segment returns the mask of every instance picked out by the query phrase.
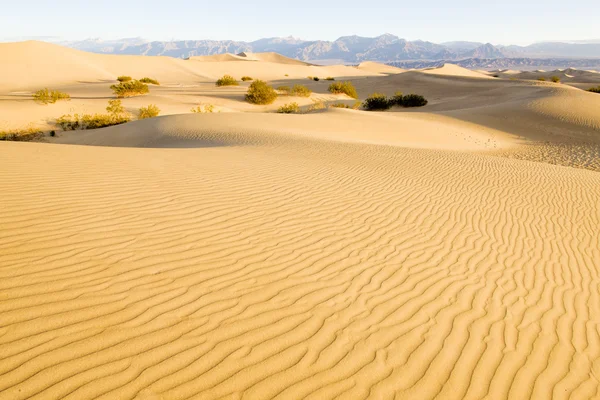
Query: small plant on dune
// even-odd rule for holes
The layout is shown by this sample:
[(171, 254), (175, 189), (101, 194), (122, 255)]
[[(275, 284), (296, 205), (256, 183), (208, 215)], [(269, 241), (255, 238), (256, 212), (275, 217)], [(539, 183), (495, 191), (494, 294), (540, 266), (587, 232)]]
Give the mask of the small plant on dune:
[(350, 107), (349, 105), (342, 103), (333, 103), (328, 106), (331, 108), (344, 108), (349, 109)]
[(326, 104), (323, 101), (319, 100), (313, 100), (312, 99), (313, 103), (310, 107), (309, 105), (307, 112), (311, 112), (325, 109), (327, 108)]
[(410, 94), (403, 96), (401, 105), (404, 107), (420, 107), (424, 106), (428, 104), (428, 102), (423, 96), (415, 94)]
[(56, 122), (64, 131), (71, 130), (75, 130), (96, 129), (125, 123), (130, 121), (132, 119), (127, 115), (120, 115), (116, 117), (108, 114), (85, 114), (81, 115), (77, 114), (72, 115), (64, 115), (58, 118)]
[(544, 82), (545, 80), (546, 82), (546, 78), (544, 77), (540, 77), (536, 80)]
[(387, 98), (384, 94), (378, 93), (374, 93), (367, 97), (361, 106), (368, 111), (380, 111), (387, 110), (393, 106), (393, 102)]
[(108, 105), (106, 108), (106, 110), (108, 113), (116, 118), (126, 113), (125, 109), (122, 105), (122, 104), (121, 100), (109, 100)]
[(211, 104), (207, 104), (203, 105), (199, 105), (196, 107), (191, 109), (191, 112), (194, 113), (213, 113), (214, 111), (214, 106)]
[(155, 79), (147, 77), (145, 77), (139, 80), (139, 81), (143, 83), (149, 84), (160, 85), (160, 83)]
[(552, 76), (551, 79), (551, 81), (555, 83), (559, 83), (560, 82), (560, 78), (557, 76)]
[(139, 108), (138, 119), (144, 119), (156, 117), (160, 114), (160, 109), (155, 105), (151, 104), (146, 107)]
[(313, 77), (314, 82), (315, 81), (319, 81), (320, 79), (317, 77)]
[(132, 77), (130, 76), (121, 76), (117, 77), (117, 79), (119, 82), (127, 82), (132, 80)]
[(110, 86), (114, 93), (118, 98), (122, 98), (138, 96), (143, 95), (149, 93), (149, 89), (148, 85), (136, 80), (132, 80), (134, 81), (122, 82), (117, 85)]
[(246, 101), (253, 104), (261, 105), (265, 105), (273, 103), (276, 99), (278, 95), (276, 91), (269, 85), (265, 82), (260, 80), (256, 80), (251, 84), (245, 97)]
[(253, 78), (248, 76), (244, 76), (240, 79), (245, 82), (248, 81), (252, 81), (253, 79)]
[(587, 91), (595, 93), (600, 93), (600, 86), (596, 86), (598, 87), (593, 87), (587, 90)]
[(29, 141), (37, 139), (43, 136), (43, 132), (37, 128), (34, 127), (32, 123), (30, 125), (24, 128), (20, 129), (14, 129), (10, 130), (0, 131), (0, 141)]
[(290, 74), (285, 74), (286, 77), (290, 76), (288, 75)]
[(296, 102), (292, 103), (286, 104), (280, 107), (277, 111), (277, 113), (284, 113), (286, 114), (297, 113), (300, 111), (299, 106)]
[(333, 94), (345, 94), (352, 98), (357, 99), (358, 95), (355, 88), (351, 82), (346, 81), (344, 82), (336, 82), (329, 85), (328, 91)]
[(305, 86), (297, 84), (293, 86), (291, 90), (291, 94), (294, 96), (305, 97), (310, 97), (312, 91)]
[(325, 80), (332, 81), (336, 80), (335, 79), (334, 77), (329, 77), (331, 76), (327, 77), (326, 76)]
[(280, 94), (286, 95), (290, 95), (291, 93), (291, 88), (288, 86), (280, 86), (275, 89), (278, 91), (283, 93)]
[(216, 86), (220, 87), (227, 86), (238, 86), (239, 84), (237, 80), (233, 77), (229, 75), (224, 75), (224, 76), (216, 81)]
[(70, 100), (70, 95), (66, 93), (55, 90), (51, 91), (47, 88), (36, 91), (33, 95), (34, 101), (35, 101), (41, 104), (53, 104), (60, 100)]

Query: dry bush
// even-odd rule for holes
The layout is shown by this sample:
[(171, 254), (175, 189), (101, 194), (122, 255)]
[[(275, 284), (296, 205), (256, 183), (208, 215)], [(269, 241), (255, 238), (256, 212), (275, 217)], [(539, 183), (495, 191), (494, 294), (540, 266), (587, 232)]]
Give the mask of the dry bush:
[(560, 78), (557, 76), (553, 76), (550, 78), (552, 82), (556, 83), (560, 83)]
[(124, 115), (115, 116), (107, 114), (85, 114), (81, 115), (77, 114), (72, 115), (68, 114), (69, 115), (64, 115), (57, 119), (56, 122), (64, 131), (71, 130), (80, 130), (101, 128), (125, 123), (131, 120), (130, 116)]
[(388, 99), (384, 94), (378, 93), (373, 93), (365, 99), (362, 105), (363, 108), (368, 111), (380, 111), (387, 110), (393, 106), (393, 100)]
[(60, 100), (70, 100), (70, 95), (66, 93), (55, 90), (51, 91), (47, 88), (36, 91), (33, 95), (34, 101), (43, 104), (53, 104)]
[(252, 81), (253, 79), (253, 78), (248, 76), (244, 76), (240, 79), (245, 82), (246, 81)]
[(262, 105), (272, 104), (276, 99), (278, 95), (276, 91), (269, 85), (265, 82), (260, 80), (256, 80), (251, 84), (245, 97), (246, 101), (253, 104)]
[(337, 94), (345, 94), (353, 98), (357, 99), (358, 95), (355, 88), (351, 82), (347, 81), (343, 82), (336, 82), (329, 85), (328, 90), (330, 93)]
[(283, 93), (280, 94), (286, 95), (290, 95), (291, 93), (291, 88), (288, 86), (280, 86), (275, 89), (278, 91)]
[(327, 77), (326, 76), (325, 80), (332, 81), (336, 80), (335, 79), (334, 77), (329, 77), (331, 76)]
[(545, 77), (541, 77), (536, 80), (541, 81), (543, 81), (541, 82), (546, 81), (546, 78)]
[(291, 90), (291, 94), (294, 96), (305, 97), (310, 97), (312, 91), (305, 86), (297, 84), (293, 86)]
[(156, 117), (160, 114), (160, 109), (155, 105), (151, 104), (146, 107), (140, 107), (138, 115), (138, 119), (144, 119)]
[(324, 101), (318, 100), (313, 100), (312, 99), (313, 103), (310, 107), (309, 105), (307, 112), (311, 112), (325, 109), (328, 107), (327, 106)]
[(220, 87), (225, 86), (238, 86), (239, 84), (237, 80), (233, 77), (229, 75), (224, 75), (224, 76), (216, 81), (216, 86)]
[(596, 93), (600, 93), (600, 86), (596, 86), (598, 87), (593, 87), (587, 90), (590, 92)]
[(139, 80), (139, 81), (143, 83), (149, 84), (160, 85), (160, 83), (155, 79), (147, 77), (145, 77)]
[(428, 102), (423, 96), (415, 94), (410, 94), (403, 96), (401, 106), (406, 107), (420, 107), (424, 106), (428, 104)]
[(43, 136), (43, 132), (31, 124), (25, 128), (0, 131), (0, 141), (29, 141), (37, 139)]
[(286, 113), (284, 114), (298, 113), (300, 110), (299, 106), (297, 103), (293, 102), (293, 103), (286, 104), (280, 107), (277, 111), (277, 113)]
[(122, 98), (131, 97), (142, 95), (149, 93), (149, 89), (148, 85), (136, 80), (131, 81), (122, 82), (117, 85), (111, 85), (110, 87), (118, 98)]
[(121, 76), (117, 77), (117, 79), (119, 82), (127, 82), (132, 80), (132, 77), (130, 76)]
[(191, 112), (194, 113), (213, 113), (214, 111), (214, 106), (211, 104), (206, 104), (204, 105), (199, 105), (191, 109)]

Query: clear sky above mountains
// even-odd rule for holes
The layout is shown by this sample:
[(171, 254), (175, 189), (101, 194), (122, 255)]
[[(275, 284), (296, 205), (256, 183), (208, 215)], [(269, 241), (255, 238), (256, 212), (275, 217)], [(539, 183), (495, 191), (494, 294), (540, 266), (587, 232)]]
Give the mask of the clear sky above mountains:
[(307, 40), (316, 39), (333, 40), (342, 35), (376, 36), (385, 33), (391, 33), (410, 40), (419, 39), (437, 42), (460, 40), (487, 42), (498, 44), (529, 44), (537, 41), (598, 39), (600, 35), (595, 19), (600, 11), (598, 0), (580, 0), (574, 4), (559, 0), (504, 0), (500, 2), (486, 2), (479, 0), (436, 0), (416, 1), (394, 0), (360, 1), (356, 0), (334, 1), (310, 0), (291, 1), (271, 0), (241, 1), (169, 0), (105, 0), (101, 1), (61, 0), (6, 1), (2, 6), (0, 16), (0, 39), (5, 40), (53, 36), (68, 40), (96, 37), (107, 39), (130, 37), (142, 37), (153, 40), (188, 39), (228, 39), (250, 41), (265, 37), (292, 35)]

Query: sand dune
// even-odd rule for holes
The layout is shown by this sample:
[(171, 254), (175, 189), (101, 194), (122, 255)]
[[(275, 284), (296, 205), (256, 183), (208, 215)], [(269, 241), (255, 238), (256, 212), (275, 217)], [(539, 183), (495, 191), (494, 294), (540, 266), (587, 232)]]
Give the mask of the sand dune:
[[(60, 132), (46, 143), (0, 142), (0, 400), (39, 399), (480, 399), (588, 399), (598, 397), (600, 359), (599, 298), (600, 227), (600, 96), (565, 85), (528, 80), (480, 79), (486, 75), (448, 65), (436, 70), (398, 72), (370, 62), (357, 67), (301, 65), (269, 54), (229, 55), (197, 60), (94, 55), (28, 41), (22, 45), (0, 44), (0, 54), (10, 56), (0, 73), (0, 124), (32, 121), (52, 127), (52, 118), (70, 112), (103, 112), (116, 74), (148, 75), (163, 81), (147, 96), (125, 99), (122, 104), (132, 113), (146, 104), (158, 104), (163, 116), (98, 130)], [(354, 102), (346, 96), (327, 93), (327, 81), (308, 81), (307, 75), (343, 77), (352, 80), (362, 100), (371, 93), (422, 93), (430, 102), (425, 108), (370, 112), (332, 108), (301, 116), (270, 113), (284, 102)], [(242, 101), (247, 85), (216, 89), (214, 79), (226, 73), (270, 80), (273, 84), (306, 84), (315, 92), (308, 98), (282, 97), (271, 106), (254, 106)], [(71, 101), (44, 106), (32, 102), (28, 90), (53, 84), (73, 95)], [(189, 108), (198, 103), (214, 104), (221, 113), (192, 115)], [(40, 51), (45, 63), (30, 64), (32, 50)]]
[(445, 75), (465, 77), (479, 78), (490, 79), (491, 77), (485, 74), (467, 69), (453, 64), (445, 64), (441, 67), (421, 70), (424, 73), (436, 75)]
[(363, 62), (359, 64), (357, 68), (363, 71), (373, 72), (380, 74), (396, 74), (401, 73), (406, 71), (406, 70), (384, 64), (374, 62), (370, 62), (366, 61), (368, 62)]

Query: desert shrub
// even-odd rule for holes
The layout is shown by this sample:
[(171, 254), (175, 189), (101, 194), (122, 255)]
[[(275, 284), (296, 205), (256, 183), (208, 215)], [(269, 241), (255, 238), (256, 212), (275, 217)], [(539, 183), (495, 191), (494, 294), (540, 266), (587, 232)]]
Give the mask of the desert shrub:
[(152, 78), (146, 77), (143, 78), (139, 80), (139, 81), (143, 83), (149, 84), (160, 85), (160, 83), (156, 80)]
[(345, 108), (349, 109), (350, 107), (349, 105), (342, 103), (333, 103), (328, 106), (331, 108)]
[(427, 105), (428, 102), (423, 96), (415, 94), (409, 94), (402, 97), (402, 104), (400, 104), (404, 107), (421, 107)]
[(278, 91), (283, 92), (282, 94), (286, 95), (290, 95), (291, 93), (291, 88), (288, 86), (280, 86), (275, 89)]
[(333, 81), (336, 79), (332, 77), (326, 77), (325, 80), (332, 81)]
[(393, 101), (389, 100), (384, 94), (378, 93), (373, 93), (364, 101), (362, 105), (365, 110), (370, 111), (377, 111), (386, 110), (392, 107)]
[(109, 114), (114, 116), (116, 117), (120, 115), (125, 114), (125, 109), (122, 105), (121, 100), (109, 100), (109, 104), (106, 108), (106, 110)]
[(315, 78), (312, 76), (308, 76), (309, 81), (310, 80), (313, 80)]
[(288, 75), (290, 74), (285, 74), (286, 77), (290, 76)]
[(326, 109), (327, 107), (325, 103), (323, 101), (319, 100), (312, 100), (313, 102), (314, 103), (310, 106), (309, 107), (307, 111), (310, 112)]
[(117, 116), (106, 114), (85, 114), (81, 115), (77, 114), (72, 115), (64, 115), (58, 118), (56, 122), (64, 131), (71, 130), (97, 129), (109, 126), (122, 124), (130, 121), (132, 119), (127, 115), (121, 115)]
[(546, 81), (546, 78), (545, 77), (541, 77), (536, 80), (540, 81)]
[(298, 113), (300, 109), (298, 104), (294, 102), (295, 103), (292, 103), (286, 104), (280, 107), (277, 111), (279, 113), (284, 113), (288, 114), (293, 113)]
[(196, 113), (213, 113), (214, 111), (214, 106), (211, 104), (207, 104), (203, 105), (199, 105), (196, 107), (191, 109), (191, 112)]
[(315, 81), (319, 81), (320, 79), (317, 77), (313, 77), (314, 82)]
[(499, 75), (495, 74), (492, 76), (495, 78), (499, 78)]
[(587, 90), (590, 92), (596, 93), (600, 93), (600, 86), (596, 86), (598, 87), (593, 87)]
[(394, 95), (389, 100), (392, 106), (402, 106), (403, 104), (403, 93), (399, 91), (396, 91)]
[(57, 131), (53, 130), (49, 132), (49, 136), (51, 137), (55, 137), (56, 136), (56, 132)]
[(148, 106), (140, 108), (139, 111), (138, 115), (138, 119), (144, 119), (156, 117), (160, 114), (160, 109), (155, 105), (152, 104)]
[(353, 98), (357, 99), (358, 95), (355, 88), (351, 82), (346, 81), (344, 82), (336, 82), (329, 85), (328, 91), (334, 94), (345, 94)]
[(246, 81), (252, 81), (253, 79), (253, 78), (248, 76), (244, 76), (240, 79), (245, 82)]
[(132, 77), (130, 76), (121, 76), (117, 77), (117, 79), (119, 82), (127, 82), (132, 80)]
[(70, 95), (66, 93), (54, 90), (55, 91), (51, 91), (47, 88), (36, 91), (33, 95), (34, 101), (43, 104), (53, 104), (60, 100), (70, 100)]
[(122, 98), (143, 95), (149, 93), (149, 89), (148, 85), (136, 80), (131, 81), (122, 82), (117, 85), (110, 86), (114, 93), (118, 98)]
[(302, 97), (310, 97), (312, 91), (305, 86), (296, 84), (292, 87), (291, 92), (292, 95)]
[(276, 91), (269, 85), (265, 82), (261, 80), (256, 80), (251, 84), (245, 97), (246, 101), (253, 104), (263, 105), (270, 104), (274, 102), (278, 95)]
[(216, 81), (216, 86), (220, 87), (225, 86), (238, 86), (239, 84), (237, 80), (233, 77), (229, 75), (224, 75), (224, 76)]
[(553, 76), (549, 79), (551, 79), (551, 81), (555, 83), (559, 83), (560, 82), (560, 78), (557, 76)]
[(27, 141), (34, 140), (39, 138), (43, 135), (42, 131), (36, 128), (32, 125), (29, 125), (28, 127), (20, 129), (16, 129), (3, 131), (0, 131), (0, 141)]

